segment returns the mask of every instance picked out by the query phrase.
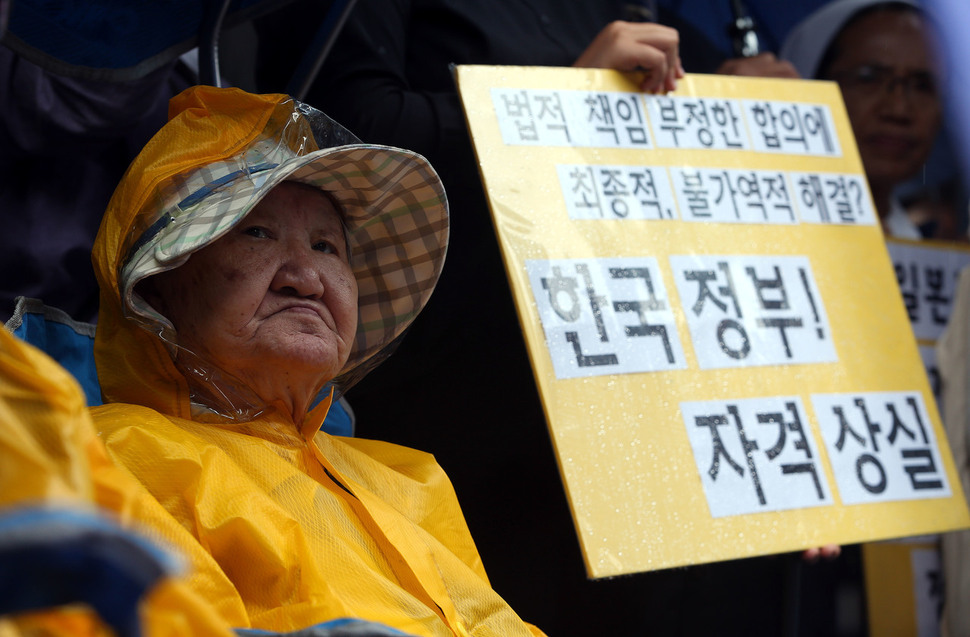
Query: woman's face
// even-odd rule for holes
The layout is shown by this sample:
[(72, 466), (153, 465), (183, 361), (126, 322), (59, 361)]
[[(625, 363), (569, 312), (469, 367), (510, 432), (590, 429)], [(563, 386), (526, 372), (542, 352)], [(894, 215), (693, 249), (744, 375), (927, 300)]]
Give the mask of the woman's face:
[(840, 83), (849, 117), (868, 179), (874, 187), (890, 188), (917, 173), (930, 152), (941, 121), (941, 107), (937, 87), (936, 72), (923, 19), (914, 12), (886, 10), (865, 15), (847, 27), (835, 42), (837, 54), (825, 74)]
[(294, 182), (284, 182), (272, 190), (240, 223), (219, 240), (193, 254), (183, 266), (153, 277), (155, 307), (173, 322), (181, 347), (187, 348), (245, 383), (265, 399), (280, 398), (268, 394), (307, 389), (338, 374), (349, 357), (357, 325), (357, 285), (352, 272), (340, 213), (327, 196), (315, 188)]

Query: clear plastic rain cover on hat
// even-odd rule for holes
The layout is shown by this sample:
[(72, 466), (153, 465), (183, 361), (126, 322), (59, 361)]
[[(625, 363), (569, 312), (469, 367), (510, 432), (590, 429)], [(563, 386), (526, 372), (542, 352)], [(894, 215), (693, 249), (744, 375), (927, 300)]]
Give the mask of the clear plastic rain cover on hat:
[[(288, 179), (324, 189), (342, 212), (352, 268), (358, 284), (358, 329), (349, 359), (337, 378), (322, 380), (315, 389), (318, 401), (333, 389), (340, 395), (388, 356), (432, 292), (443, 264), (448, 232), (447, 205), (441, 182), (426, 160), (413, 152), (382, 146), (361, 144), (355, 136), (317, 109), (289, 98), (273, 106), (266, 124), (248, 140), (233, 139), (233, 152), (213, 159), (213, 154), (189, 158), (190, 168), (156, 181), (146, 203), (142, 204), (124, 243), (118, 276), (125, 315), (161, 339), (167, 346), (179, 371), (188, 379), (195, 417), (247, 421), (266, 410), (267, 403), (229, 371), (181, 345), (173, 324), (146, 301), (139, 286), (153, 275), (182, 266), (195, 251), (212, 244), (240, 222), (273, 187)], [(264, 100), (253, 107), (266, 109), (265, 96), (246, 96)], [(176, 116), (165, 128), (179, 125)], [(186, 134), (172, 138), (184, 143)], [(217, 113), (208, 123), (217, 125)]]

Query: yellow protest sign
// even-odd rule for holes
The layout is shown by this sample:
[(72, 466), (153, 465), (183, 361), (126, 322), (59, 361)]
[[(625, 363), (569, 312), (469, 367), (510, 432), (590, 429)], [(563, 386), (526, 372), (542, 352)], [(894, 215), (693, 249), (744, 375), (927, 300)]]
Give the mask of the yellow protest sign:
[[(940, 634), (938, 610), (943, 602), (943, 581), (939, 551), (940, 535), (931, 535), (901, 540), (866, 544), (862, 548), (870, 637), (883, 637), (902, 633), (926, 635)], [(970, 262), (970, 244), (942, 241), (916, 241), (888, 238), (887, 246), (904, 304), (933, 393), (939, 410), (941, 378), (936, 359), (937, 343), (949, 321), (954, 305), (960, 273)]]
[(942, 604), (944, 583), (938, 548), (938, 536), (933, 535), (894, 541), (863, 544), (864, 577), (870, 637), (890, 637), (896, 635), (940, 635), (939, 610)]
[(670, 97), (642, 96), (630, 78), (616, 72), (577, 69), (459, 66), (455, 73), (589, 576), (600, 577), (819, 546), (934, 532), (970, 525), (967, 512), (837, 89), (830, 83), (689, 75)]
[(970, 264), (970, 244), (945, 241), (926, 240), (922, 241), (888, 238), (887, 246), (904, 303), (934, 395), (939, 398), (939, 375), (934, 348), (949, 320), (956, 292), (960, 272)]

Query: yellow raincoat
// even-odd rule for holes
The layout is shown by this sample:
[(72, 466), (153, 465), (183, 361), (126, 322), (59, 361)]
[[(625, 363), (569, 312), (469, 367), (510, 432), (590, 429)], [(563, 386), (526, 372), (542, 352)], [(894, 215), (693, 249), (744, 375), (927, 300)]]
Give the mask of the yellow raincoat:
[[(228, 634), (230, 627), (292, 631), (344, 616), (378, 622), (415, 635), (490, 635), (507, 637), (542, 633), (522, 621), (490, 586), (448, 478), (430, 455), (388, 443), (333, 437), (319, 430), (330, 402), (326, 400), (297, 425), (272, 410), (244, 423), (223, 421), (210, 413), (202, 422), (193, 419), (188, 386), (161, 340), (123, 316), (117, 277), (124, 244), (140, 205), (138, 189), (123, 182), (108, 209), (93, 255), (102, 293), (95, 353), (106, 405), (86, 411), (79, 391), (51, 361), (5, 334), (0, 337), (0, 409), (6, 410), (0, 431), (0, 489), (3, 505), (42, 501), (54, 504), (88, 504), (113, 513), (123, 526), (141, 531), (185, 557), (187, 572), (155, 589), (143, 609), (147, 635)], [(28, 618), (63, 633), (86, 634), (76, 614), (60, 612)], [(21, 475), (31, 475), (30, 481), (14, 480), (7, 458), (29, 458)]]

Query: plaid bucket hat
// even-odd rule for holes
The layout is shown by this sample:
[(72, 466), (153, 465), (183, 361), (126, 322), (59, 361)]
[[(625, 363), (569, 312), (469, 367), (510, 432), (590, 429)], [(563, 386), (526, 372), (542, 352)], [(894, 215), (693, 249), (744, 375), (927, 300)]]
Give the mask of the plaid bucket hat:
[(407, 150), (361, 143), (355, 136), (321, 112), (284, 95), (255, 95), (240, 90), (199, 86), (186, 90), (171, 101), (169, 120), (136, 159), (122, 183), (135, 190), (129, 194), (137, 210), (122, 247), (117, 281), (125, 314), (172, 343), (178, 343), (173, 325), (138, 294), (135, 286), (143, 279), (184, 264), (192, 253), (216, 241), (239, 223), (281, 181), (297, 181), (326, 191), (340, 207), (350, 250), (350, 264), (358, 284), (358, 326), (354, 346), (340, 377), (358, 377), (372, 366), (361, 366), (399, 337), (429, 299), (443, 266), (449, 233), (447, 199), (437, 174), (424, 157)]

